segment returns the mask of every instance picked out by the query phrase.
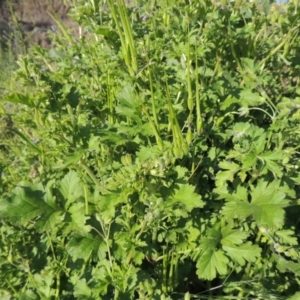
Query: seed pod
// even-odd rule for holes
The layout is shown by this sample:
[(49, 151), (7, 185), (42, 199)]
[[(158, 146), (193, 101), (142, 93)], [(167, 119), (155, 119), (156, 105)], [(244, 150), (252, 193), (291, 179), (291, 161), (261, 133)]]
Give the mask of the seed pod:
[(185, 292), (184, 300), (190, 300), (191, 299), (190, 294), (188, 291), (186, 294)]
[(173, 149), (174, 156), (177, 158), (180, 158), (181, 156), (181, 151), (180, 150), (176, 145)]
[(193, 136), (192, 137), (192, 132), (191, 128), (189, 128), (186, 136), (186, 140), (188, 145), (191, 145)]
[(125, 156), (125, 160), (127, 165), (131, 165), (132, 163), (132, 158), (130, 154), (126, 154)]
[(187, 143), (184, 142), (182, 145), (182, 150), (184, 155), (187, 155), (189, 151), (189, 147), (188, 147)]
[(121, 159), (121, 161), (123, 165), (127, 165), (126, 156), (122, 156)]
[(194, 102), (191, 96), (190, 98), (189, 96), (188, 101), (188, 108), (190, 112), (192, 112), (194, 107)]
[(197, 132), (198, 134), (202, 132), (202, 119), (198, 119), (196, 124), (197, 130)]

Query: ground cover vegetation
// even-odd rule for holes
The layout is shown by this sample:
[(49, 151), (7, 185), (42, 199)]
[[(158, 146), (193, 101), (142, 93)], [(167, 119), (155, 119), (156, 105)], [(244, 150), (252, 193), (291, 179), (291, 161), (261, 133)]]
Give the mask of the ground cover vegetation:
[(180, 0), (140, 1), (129, 9), (123, 0), (108, 0), (72, 1), (72, 17), (79, 25), (79, 37), (75, 37), (58, 21), (51, 34), (53, 49), (34, 47), (18, 58), (18, 67), (13, 76), (14, 88), (7, 86), (1, 95), (0, 210), (1, 223), (0, 260), (0, 297), (4, 299), (299, 299), (300, 278), (299, 235), (299, 152), (300, 96), (299, 75), (300, 61), (299, 8), (298, 1), (276, 6), (269, 1), (186, 1)]

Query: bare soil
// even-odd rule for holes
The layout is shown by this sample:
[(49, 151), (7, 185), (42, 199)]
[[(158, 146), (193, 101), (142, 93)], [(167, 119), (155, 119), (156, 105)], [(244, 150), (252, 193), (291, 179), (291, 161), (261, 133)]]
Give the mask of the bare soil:
[[(47, 32), (55, 22), (51, 16), (52, 15), (63, 21), (66, 27), (70, 28), (79, 27), (68, 17), (69, 7), (65, 5), (63, 0), (10, 0), (16, 18), (24, 36), (27, 44), (38, 44), (45, 47), (49, 47), (50, 42), (47, 36)], [(16, 27), (16, 20), (13, 18), (9, 4), (6, 0), (0, 0), (0, 40), (3, 43), (11, 39)]]
[[(51, 44), (49, 39), (47, 33), (55, 23), (51, 15), (61, 20), (66, 27), (73, 30), (76, 33), (79, 26), (69, 18), (68, 14), (70, 7), (64, 4), (67, 0), (0, 0), (0, 46), (5, 44), (5, 42), (10, 41), (15, 38), (14, 34), (16, 31), (16, 20), (13, 18), (10, 7), (8, 3), (12, 3), (12, 8), (25, 39), (26, 44), (37, 44), (48, 48)], [(127, 5), (132, 6), (135, 0), (124, 0)]]

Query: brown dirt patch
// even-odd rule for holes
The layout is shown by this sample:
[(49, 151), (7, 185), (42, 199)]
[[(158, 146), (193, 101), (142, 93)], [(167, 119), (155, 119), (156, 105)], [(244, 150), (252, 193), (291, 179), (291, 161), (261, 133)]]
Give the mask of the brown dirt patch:
[[(68, 17), (69, 7), (64, 4), (62, 0), (11, 0), (12, 5), (14, 12), (27, 44), (38, 44), (45, 47), (49, 47), (50, 42), (47, 36), (47, 32), (55, 22), (51, 16), (52, 15), (59, 19), (69, 28), (75, 28), (77, 25)], [(8, 3), (4, 0), (0, 0), (0, 40), (5, 41), (9, 40), (12, 38), (14, 30), (16, 27)]]

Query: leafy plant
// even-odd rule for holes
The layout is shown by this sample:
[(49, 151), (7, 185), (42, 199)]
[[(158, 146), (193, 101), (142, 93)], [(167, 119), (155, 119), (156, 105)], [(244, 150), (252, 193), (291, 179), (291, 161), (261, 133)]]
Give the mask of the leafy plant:
[(262, 4), (246, 1), (140, 1), (140, 6), (126, 7), (124, 0), (108, 1), (108, 10), (101, 1), (74, 1), (72, 15), (79, 24), (81, 35), (77, 39), (57, 20), (58, 31), (52, 34), (54, 48), (49, 51), (38, 47), (29, 50), (28, 55), (19, 58), (15, 79), (22, 89), (7, 91), (1, 101), (17, 103), (21, 111), (11, 114), (3, 108), (3, 118), (10, 121), (2, 129), (1, 182), (0, 214), (1, 218), (1, 296), (10, 299), (185, 299), (219, 298), (296, 299), (299, 288), (298, 196), (299, 192), (298, 158), (299, 104), (299, 8), (296, 2), (277, 6), (265, 0)]

